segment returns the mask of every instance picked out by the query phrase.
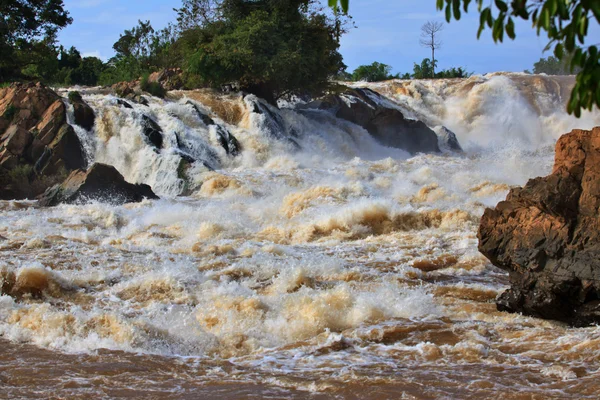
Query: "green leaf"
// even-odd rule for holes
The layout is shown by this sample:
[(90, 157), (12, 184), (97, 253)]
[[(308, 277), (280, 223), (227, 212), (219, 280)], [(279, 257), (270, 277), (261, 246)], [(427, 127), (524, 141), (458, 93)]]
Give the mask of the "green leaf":
[(555, 48), (554, 53), (556, 57), (560, 60), (562, 59), (564, 47), (562, 43), (558, 43)]
[(506, 32), (509, 38), (514, 40), (516, 38), (515, 31), (515, 27), (514, 22), (512, 18), (509, 18), (506, 25)]
[(447, 23), (448, 22), (450, 22), (452, 18), (452, 12), (450, 4), (449, 3), (446, 7), (446, 12), (445, 10), (446, 16)]
[(508, 11), (508, 7), (506, 3), (504, 1), (500, 0), (495, 0), (495, 3), (497, 7), (500, 11), (505, 13)]
[(461, 14), (460, 7), (461, 3), (460, 0), (453, 0), (453, 9), (454, 17), (458, 20), (460, 20)]

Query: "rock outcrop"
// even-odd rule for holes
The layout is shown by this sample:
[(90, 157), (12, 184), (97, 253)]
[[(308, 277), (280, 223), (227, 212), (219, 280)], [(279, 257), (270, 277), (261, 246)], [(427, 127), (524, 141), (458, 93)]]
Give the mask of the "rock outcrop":
[(148, 81), (153, 82), (160, 83), (164, 89), (168, 91), (175, 90), (183, 89), (184, 85), (183, 72), (180, 68), (169, 68), (150, 74)]
[(217, 134), (219, 142), (225, 150), (227, 154), (234, 156), (238, 155), (240, 151), (240, 146), (239, 142), (235, 136), (225, 128), (220, 125), (216, 124), (214, 120), (207, 114), (203, 113), (193, 102), (189, 101), (186, 103), (191, 106), (194, 110), (200, 119), (207, 127), (214, 126)]
[(505, 201), (499, 203), (495, 209), (487, 209), (482, 218), (478, 236), (480, 241), (479, 250), (496, 266), (510, 273), (511, 288), (502, 294), (497, 301), (498, 309), (511, 312), (521, 312), (528, 315), (563, 321), (578, 326), (600, 323), (600, 126), (591, 131), (575, 130), (561, 137), (556, 146), (556, 158), (552, 174), (546, 177), (532, 179), (522, 188), (512, 188)]
[(402, 149), (412, 153), (427, 152), (439, 152), (438, 139), (436, 133), (420, 121), (405, 118), (401, 111), (388, 99), (370, 89), (355, 89), (349, 88), (340, 94), (330, 94), (321, 99), (311, 102), (303, 107), (331, 111), (337, 117), (347, 120), (364, 128), (383, 145)]
[(63, 203), (68, 204), (89, 202), (90, 201), (99, 201), (114, 204), (121, 204), (135, 202), (139, 202), (145, 199), (158, 199), (149, 186), (144, 184), (133, 184), (126, 182), (124, 178), (114, 167), (103, 164), (94, 164), (87, 170), (81, 169), (72, 172), (64, 182), (49, 189), (39, 198), (38, 204), (42, 206), (55, 206)]
[(40, 83), (36, 84), (31, 83), (27, 84), (15, 83), (8, 87), (0, 90), (0, 199), (13, 199), (34, 198), (49, 187), (63, 180), (70, 170), (86, 167), (86, 163), (82, 146), (71, 126), (66, 123), (66, 108), (60, 96)]

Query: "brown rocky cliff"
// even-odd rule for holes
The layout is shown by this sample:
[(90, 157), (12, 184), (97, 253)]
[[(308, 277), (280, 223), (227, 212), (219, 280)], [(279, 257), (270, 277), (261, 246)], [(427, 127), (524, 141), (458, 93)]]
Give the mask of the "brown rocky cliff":
[(0, 199), (14, 199), (33, 198), (42, 193), (49, 187), (62, 180), (70, 170), (85, 167), (86, 162), (81, 144), (74, 130), (66, 123), (66, 108), (61, 98), (52, 90), (39, 83), (15, 83), (8, 87), (0, 90)]
[(498, 309), (567, 322), (579, 326), (600, 322), (600, 217), (598, 213), (600, 204), (600, 126), (591, 131), (575, 130), (561, 137), (556, 146), (555, 164), (551, 175), (530, 180), (523, 188), (512, 189), (505, 200), (499, 203), (495, 209), (487, 209), (482, 217), (479, 233), (479, 249), (492, 263), (510, 274), (511, 288), (502, 294), (497, 301)]

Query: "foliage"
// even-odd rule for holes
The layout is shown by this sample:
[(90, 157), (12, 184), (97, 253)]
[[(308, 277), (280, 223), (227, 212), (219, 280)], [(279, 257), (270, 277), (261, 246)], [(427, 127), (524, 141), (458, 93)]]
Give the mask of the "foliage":
[(153, 96), (157, 97), (162, 98), (166, 95), (166, 91), (163, 87), (159, 82), (149, 82), (149, 75), (145, 74), (142, 78), (140, 84), (140, 88), (144, 91), (149, 93)]
[(337, 50), (339, 46), (339, 37), (343, 32), (343, 25), (337, 18), (333, 19), (322, 12), (316, 0), (258, 0), (254, 1), (232, 0), (222, 0), (220, 10), (214, 20), (205, 22), (202, 26), (182, 32), (178, 45), (189, 55), (185, 57), (184, 67), (188, 73), (199, 76), (205, 85), (218, 87), (222, 85), (235, 82), (240, 89), (253, 93), (274, 103), (276, 99), (294, 94), (301, 95), (308, 93), (318, 94), (328, 87), (329, 80), (344, 69), (341, 56)]
[(544, 73), (548, 75), (569, 75), (573, 73), (577, 73), (580, 71), (580, 67), (573, 70), (571, 68), (571, 58), (568, 56), (564, 56), (562, 60), (560, 60), (553, 56), (551, 56), (547, 58), (541, 58), (538, 62), (534, 63), (533, 73), (538, 74)]
[(374, 82), (388, 80), (396, 78), (391, 75), (392, 66), (377, 62), (375, 62), (370, 65), (362, 65), (355, 69), (352, 75), (352, 81), (359, 81)]
[(461, 67), (456, 68), (452, 66), (452, 68), (440, 71), (435, 74), (435, 77), (438, 79), (464, 78), (467, 78), (473, 75), (472, 73), (468, 72), (465, 68)]
[(434, 77), (434, 69), (437, 61), (432, 62), (430, 58), (426, 58), (419, 64), (414, 63), (413, 74), (413, 79), (425, 79)]
[(68, 98), (70, 103), (74, 103), (77, 102), (82, 101), (82, 97), (79, 91), (70, 91), (68, 94)]
[(13, 121), (12, 120), (19, 110), (12, 104), (10, 104), (6, 109), (2, 117), (3, 118), (9, 121)]
[(0, 3), (0, 48), (0, 82), (22, 77), (24, 69), (40, 73), (48, 73), (43, 70), (49, 66), (43, 62), (54, 51), (57, 31), (73, 22), (68, 13), (64, 9), (63, 0), (5, 0)]
[(437, 9), (445, 9), (447, 22), (453, 18), (460, 19), (462, 11), (467, 12), (471, 3), (476, 3), (480, 14), (480, 24), (478, 38), (486, 28), (491, 28), (494, 41), (503, 42), (505, 33), (510, 39), (515, 39), (515, 19), (530, 20), (539, 35), (544, 30), (550, 40), (546, 49), (554, 48), (554, 55), (558, 60), (562, 60), (566, 53), (572, 54), (570, 69), (580, 67), (567, 109), (569, 113), (573, 113), (579, 118), (582, 109), (592, 109), (594, 105), (600, 107), (600, 53), (596, 45), (585, 47), (585, 41), (590, 24), (594, 19), (600, 24), (600, 2), (596, 0), (514, 0), (510, 2), (502, 0), (496, 0), (486, 5), (483, 0), (437, 0)]

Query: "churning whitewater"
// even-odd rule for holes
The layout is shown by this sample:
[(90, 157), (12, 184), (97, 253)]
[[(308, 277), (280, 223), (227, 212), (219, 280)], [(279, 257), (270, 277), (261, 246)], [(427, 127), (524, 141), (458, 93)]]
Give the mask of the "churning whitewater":
[[(43, 367), (49, 358), (71, 372), (52, 378), (52, 385), (73, 396), (123, 396), (130, 390), (165, 397), (191, 395), (193, 388), (210, 383), (222, 391), (206, 392), (216, 397), (240, 397), (258, 393), (276, 398), (330, 395), (367, 398), (379, 394), (411, 398), (454, 397), (467, 387), (474, 397), (521, 396), (594, 398), (600, 389), (600, 328), (571, 329), (561, 324), (497, 311), (493, 300), (507, 287), (508, 277), (478, 253), (476, 233), (482, 211), (505, 198), (510, 187), (551, 172), (555, 140), (573, 128), (587, 129), (600, 124), (598, 112), (575, 119), (564, 111), (573, 78), (495, 74), (460, 80), (407, 81), (361, 84), (387, 97), (386, 106), (398, 108), (409, 118), (419, 119), (440, 134), (441, 154), (415, 154), (382, 145), (363, 128), (321, 111), (301, 109), (296, 102), (277, 109), (252, 96), (222, 95), (207, 91), (175, 91), (165, 100), (149, 97), (146, 106), (88, 89), (81, 92), (97, 116), (93, 131), (74, 126), (89, 161), (114, 165), (129, 182), (149, 184), (162, 200), (117, 206), (99, 203), (40, 208), (27, 201), (0, 201), (0, 267), (3, 281), (14, 277), (14, 284), (28, 291), (21, 297), (0, 296), (0, 335), (3, 341), (0, 363), (18, 371), (25, 363), (39, 365), (41, 377), (51, 372)], [(8, 397), (32, 394), (48, 383), (25, 381), (2, 367), (0, 381)], [(155, 146), (145, 133), (150, 118), (162, 132), (162, 146)], [(455, 133), (463, 152), (444, 147), (443, 135), (449, 130)], [(86, 372), (68, 370), (74, 361), (86, 366)], [(89, 384), (99, 376), (106, 377), (103, 383)], [(135, 373), (134, 363), (147, 372)]]

